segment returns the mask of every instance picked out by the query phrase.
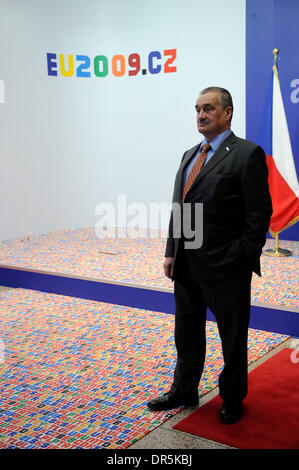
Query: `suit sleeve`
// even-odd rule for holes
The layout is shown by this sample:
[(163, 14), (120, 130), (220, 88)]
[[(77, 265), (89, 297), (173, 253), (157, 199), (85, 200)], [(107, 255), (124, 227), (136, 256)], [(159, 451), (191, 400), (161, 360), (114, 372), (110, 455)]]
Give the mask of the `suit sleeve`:
[(249, 157), (243, 170), (241, 178), (241, 188), (243, 199), (244, 221), (244, 227), (242, 235), (243, 243), (245, 254), (245, 258), (251, 263), (259, 259), (266, 240), (266, 235), (269, 228), (272, 211), (272, 206), (268, 183), (268, 171), (265, 154), (261, 147), (256, 147)]
[[(164, 256), (167, 257), (174, 257), (175, 253), (175, 248), (174, 227), (174, 219), (173, 221), (174, 215), (173, 208), (172, 208), (169, 225), (168, 231), (168, 235), (167, 239), (165, 252)], [(172, 203), (177, 203), (181, 204), (181, 202), (178, 198), (178, 192), (176, 189), (176, 184), (175, 182), (173, 194)], [(181, 164), (183, 160), (187, 152), (185, 152), (182, 157), (181, 162)], [(176, 180), (177, 178), (179, 176), (176, 176)]]
[(167, 242), (166, 241), (165, 257), (174, 257), (175, 251), (175, 242), (172, 233), (171, 234), (173, 223), (173, 212), (171, 212), (171, 214), (169, 226)]

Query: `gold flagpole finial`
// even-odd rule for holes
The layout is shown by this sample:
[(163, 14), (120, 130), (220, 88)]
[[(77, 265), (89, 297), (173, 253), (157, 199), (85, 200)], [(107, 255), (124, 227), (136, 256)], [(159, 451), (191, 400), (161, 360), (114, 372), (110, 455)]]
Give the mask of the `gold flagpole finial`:
[(279, 50), (278, 48), (274, 48), (272, 52), (273, 52), (274, 56), (274, 63), (276, 63), (278, 59)]

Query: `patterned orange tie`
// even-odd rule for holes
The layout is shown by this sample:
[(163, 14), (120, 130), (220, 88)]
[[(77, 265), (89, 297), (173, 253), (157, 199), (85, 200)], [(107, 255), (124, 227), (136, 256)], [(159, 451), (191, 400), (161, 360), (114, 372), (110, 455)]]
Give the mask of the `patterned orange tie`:
[(202, 149), (195, 162), (189, 174), (185, 184), (184, 187), (183, 191), (182, 202), (184, 202), (185, 197), (187, 193), (190, 189), (197, 176), (201, 170), (203, 166), (206, 159), (208, 153), (211, 148), (212, 147), (208, 144), (204, 144), (206, 145), (203, 145)]

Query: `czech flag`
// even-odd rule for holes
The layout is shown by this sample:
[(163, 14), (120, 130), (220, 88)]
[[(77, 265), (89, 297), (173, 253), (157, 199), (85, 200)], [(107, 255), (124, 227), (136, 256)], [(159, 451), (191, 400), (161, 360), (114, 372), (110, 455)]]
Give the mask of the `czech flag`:
[(272, 201), (273, 211), (271, 219), (269, 232), (274, 237), (282, 231), (295, 223), (299, 220), (299, 188), (288, 129), (286, 117), (283, 103), (277, 67), (275, 62), (273, 69), (264, 110), (261, 123), (260, 131), (257, 143), (263, 148), (266, 154), (268, 170), (269, 170), (269, 187)]

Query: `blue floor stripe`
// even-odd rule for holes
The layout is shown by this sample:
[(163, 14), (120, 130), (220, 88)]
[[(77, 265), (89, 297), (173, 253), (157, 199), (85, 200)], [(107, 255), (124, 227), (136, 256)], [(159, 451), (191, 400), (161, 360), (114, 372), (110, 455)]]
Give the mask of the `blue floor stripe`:
[[(36, 272), (0, 267), (0, 285), (30, 289), (45, 292), (69, 296), (104, 302), (166, 313), (174, 314), (174, 298), (173, 293), (135, 287), (118, 285), (111, 282), (107, 283)], [(250, 327), (266, 331), (289, 335), (295, 337), (299, 337), (299, 314), (295, 312), (290, 311), (252, 305)], [(213, 321), (215, 320), (213, 315), (208, 310), (207, 319)]]

